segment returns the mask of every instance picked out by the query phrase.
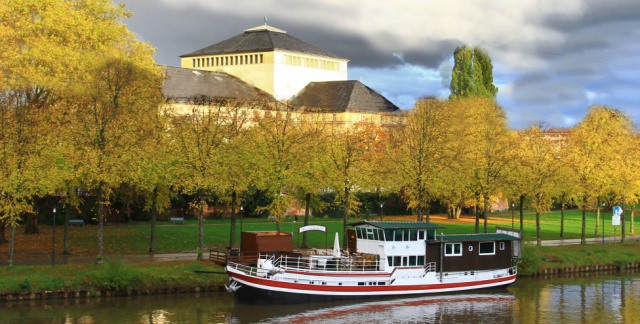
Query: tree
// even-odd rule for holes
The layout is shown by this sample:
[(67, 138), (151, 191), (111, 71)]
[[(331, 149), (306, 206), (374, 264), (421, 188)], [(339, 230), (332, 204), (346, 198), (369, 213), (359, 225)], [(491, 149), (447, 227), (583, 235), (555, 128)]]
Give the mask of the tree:
[(484, 222), (484, 232), (488, 232), (488, 212), (492, 197), (506, 190), (506, 176), (512, 168), (511, 159), (505, 154), (513, 144), (513, 133), (507, 129), (505, 112), (493, 100), (486, 98), (468, 98), (463, 100), (459, 100), (452, 102), (450, 110), (454, 122), (451, 126), (452, 137), (448, 142), (448, 165), (455, 167), (456, 173), (464, 178), (459, 186), (477, 194), (478, 199), (482, 199)]
[(424, 98), (419, 100), (408, 114), (404, 122), (400, 127), (398, 136), (394, 137), (393, 147), (399, 148), (397, 154), (391, 156), (395, 158), (399, 180), (398, 185), (404, 188), (404, 193), (407, 198), (409, 208), (417, 208), (417, 221), (423, 221), (423, 210), (427, 211), (427, 223), (429, 219), (429, 201), (437, 195), (439, 183), (443, 180), (439, 176), (444, 166), (443, 159), (444, 142), (448, 130), (447, 126), (449, 114), (446, 109), (447, 104), (434, 98)]
[(522, 153), (518, 162), (525, 171), (521, 173), (526, 187), (526, 192), (530, 192), (532, 196), (532, 205), (536, 212), (536, 223), (537, 245), (541, 247), (541, 235), (540, 214), (550, 209), (553, 201), (552, 197), (558, 181), (558, 170), (562, 164), (559, 158), (560, 156), (559, 144), (552, 141), (539, 126), (531, 126), (520, 134), (518, 145), (518, 151)]
[(586, 245), (586, 212), (588, 200), (599, 196), (612, 174), (608, 169), (611, 164), (609, 160), (619, 153), (614, 152), (611, 138), (616, 138), (616, 132), (622, 125), (619, 121), (624, 120), (618, 111), (605, 107), (593, 106), (589, 110), (584, 120), (572, 129), (567, 139), (567, 156), (572, 173), (571, 179), (576, 187), (576, 192), (579, 197), (582, 215), (581, 243)]
[(499, 89), (493, 85), (492, 65), (491, 60), (486, 50), (478, 46), (474, 50), (470, 45), (456, 47), (454, 54), (454, 66), (452, 72), (452, 78), (450, 86), (451, 93), (450, 100), (458, 100), (467, 97), (478, 97), (495, 98)]

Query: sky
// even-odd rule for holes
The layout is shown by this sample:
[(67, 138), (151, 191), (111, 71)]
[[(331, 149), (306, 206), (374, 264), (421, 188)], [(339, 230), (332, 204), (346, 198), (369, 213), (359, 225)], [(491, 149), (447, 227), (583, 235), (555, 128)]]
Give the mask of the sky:
[(156, 62), (161, 65), (180, 66), (179, 56), (205, 47), (242, 33), (246, 29), (263, 25), (265, 14), (269, 25), (286, 31), (291, 35), (349, 60), (348, 78), (361, 81), (403, 109), (411, 109), (418, 98), (425, 96), (448, 97), (454, 49), (462, 45), (481, 46), (487, 50), (492, 60), (494, 83), (499, 89), (496, 100), (505, 109), (510, 128), (523, 129), (534, 124), (552, 128), (572, 127), (584, 118), (590, 106), (601, 105), (622, 110), (640, 127), (640, 0), (628, 0), (366, 0), (113, 0), (125, 3), (134, 16), (123, 21), (138, 39), (148, 42), (156, 48)]

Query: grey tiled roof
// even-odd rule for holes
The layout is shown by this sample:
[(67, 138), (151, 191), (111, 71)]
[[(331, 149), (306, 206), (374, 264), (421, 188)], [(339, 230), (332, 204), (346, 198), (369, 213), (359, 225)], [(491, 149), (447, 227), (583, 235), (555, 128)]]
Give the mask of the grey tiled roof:
[(251, 53), (272, 51), (276, 49), (315, 55), (329, 58), (345, 60), (345, 59), (287, 34), (283, 32), (279, 32), (267, 29), (254, 29), (246, 31), (242, 34), (235, 36), (220, 42), (193, 52), (181, 55), (180, 57), (190, 57), (208, 55), (217, 55), (243, 53)]
[(188, 101), (194, 98), (229, 98), (248, 101), (258, 101), (275, 102), (276, 100), (269, 94), (257, 88), (252, 86), (233, 76), (220, 72), (213, 72), (193, 69), (174, 67), (166, 67), (166, 77), (162, 87), (163, 95), (167, 98), (173, 99), (180, 102)]
[(290, 104), (299, 109), (315, 109), (325, 111), (345, 112), (388, 113), (398, 112), (401, 110), (397, 106), (375, 91), (358, 81), (352, 80), (347, 81), (311, 82), (294, 97), (290, 100)]

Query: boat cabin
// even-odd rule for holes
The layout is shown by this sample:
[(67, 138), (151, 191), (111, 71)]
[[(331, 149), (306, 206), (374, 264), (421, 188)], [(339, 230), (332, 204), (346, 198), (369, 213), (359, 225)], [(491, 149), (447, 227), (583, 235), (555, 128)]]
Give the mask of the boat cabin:
[(380, 263), (381, 271), (396, 267), (422, 267), (431, 262), (441, 265), (440, 271), (462, 271), (472, 269), (479, 270), (507, 268), (512, 266), (512, 257), (519, 256), (519, 246), (520, 236), (518, 231), (488, 234), (448, 235), (437, 234), (437, 230), (444, 227), (435, 224), (424, 222), (374, 222), (365, 221), (351, 224), (355, 229), (357, 254), (365, 254), (376, 255)]

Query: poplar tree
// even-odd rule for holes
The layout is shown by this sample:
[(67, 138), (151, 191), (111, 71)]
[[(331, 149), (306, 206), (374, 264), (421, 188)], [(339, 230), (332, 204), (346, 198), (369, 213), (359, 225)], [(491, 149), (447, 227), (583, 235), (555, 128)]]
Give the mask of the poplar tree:
[(495, 98), (499, 89), (493, 85), (493, 73), (492, 75), (493, 66), (487, 51), (479, 46), (473, 49), (470, 45), (456, 47), (454, 54), (454, 66), (452, 72), (452, 78), (450, 86), (451, 95), (449, 100), (457, 100), (467, 97), (478, 97)]

